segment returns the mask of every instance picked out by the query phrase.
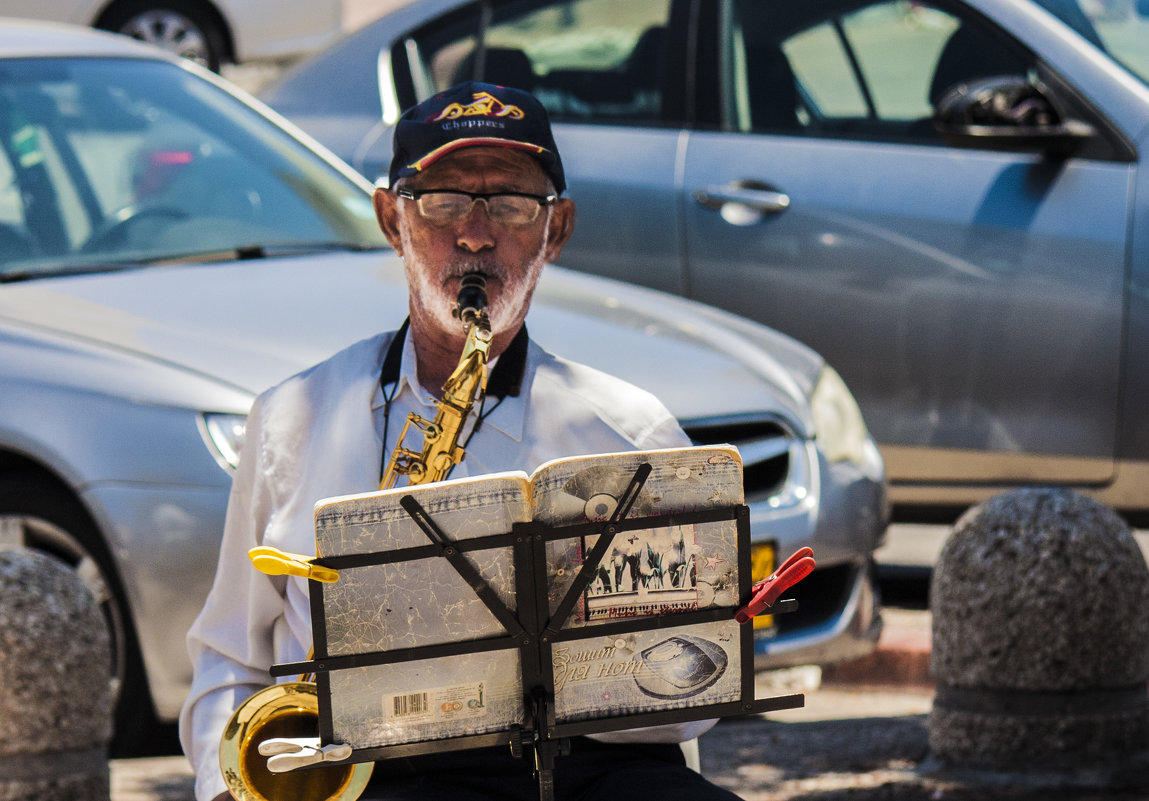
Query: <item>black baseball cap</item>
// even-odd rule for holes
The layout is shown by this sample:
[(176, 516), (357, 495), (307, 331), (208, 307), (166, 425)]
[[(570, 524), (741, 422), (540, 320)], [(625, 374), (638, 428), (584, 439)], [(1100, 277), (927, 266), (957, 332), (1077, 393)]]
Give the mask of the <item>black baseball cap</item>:
[(389, 174), (390, 183), (393, 187), (399, 178), (415, 175), (449, 153), (465, 147), (503, 147), (527, 152), (541, 164), (560, 195), (566, 189), (562, 163), (555, 145), (546, 109), (534, 96), (522, 90), (486, 83), (470, 81), (453, 86), (410, 108), (402, 115), (394, 130), (393, 153)]

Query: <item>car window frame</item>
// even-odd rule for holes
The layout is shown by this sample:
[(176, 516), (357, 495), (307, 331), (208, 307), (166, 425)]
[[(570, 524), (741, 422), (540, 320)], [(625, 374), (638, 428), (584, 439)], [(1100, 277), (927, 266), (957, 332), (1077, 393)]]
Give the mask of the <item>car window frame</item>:
[[(552, 117), (555, 124), (619, 125), (630, 127), (686, 128), (693, 125), (697, 96), (694, 90), (699, 80), (695, 77), (697, 21), (705, 16), (700, 12), (704, 0), (669, 0), (666, 45), (671, 54), (684, 53), (686, 58), (668, 58), (663, 79), (662, 106), (659, 118), (650, 120), (616, 120), (609, 118), (587, 118), (569, 119), (559, 116)], [(431, 92), (413, 73), (411, 61), (419, 39), (427, 38), (427, 31), (440, 31), (449, 27), (456, 27), (463, 31), (472, 26), (477, 49), (486, 49), (487, 30), (494, 24), (503, 24), (508, 9), (517, 6), (525, 10), (561, 5), (563, 0), (475, 0), (424, 22), (397, 37), (390, 49), (391, 72), (400, 108), (408, 108), (427, 97)]]
[[(724, 43), (721, 37), (733, 13), (731, 9), (735, 0), (721, 0), (716, 3), (704, 4), (700, 9), (703, 18), (698, 21), (697, 58), (698, 62), (694, 104), (698, 111), (695, 127), (701, 130), (756, 136), (775, 135), (824, 140), (919, 145), (927, 147), (950, 147), (941, 138), (899, 137), (862, 132), (821, 130), (815, 133), (760, 130), (739, 131), (724, 105), (707, 98), (724, 98), (727, 89), (712, 82), (708, 86), (703, 78), (723, 75)], [(929, 4), (965, 22), (980, 26), (989, 35), (1002, 41), (1003, 45), (1030, 61), (1033, 74), (1069, 116), (1083, 120), (1092, 126), (1095, 132), (1074, 155), (1078, 157), (1104, 161), (1131, 162), (1138, 160), (1135, 147), (1072, 83), (1003, 26), (972, 5), (946, 0), (929, 0)], [(836, 13), (845, 13), (867, 2), (863, 0), (805, 0), (804, 4), (837, 7)], [(791, 31), (780, 35), (780, 41), (791, 35)]]

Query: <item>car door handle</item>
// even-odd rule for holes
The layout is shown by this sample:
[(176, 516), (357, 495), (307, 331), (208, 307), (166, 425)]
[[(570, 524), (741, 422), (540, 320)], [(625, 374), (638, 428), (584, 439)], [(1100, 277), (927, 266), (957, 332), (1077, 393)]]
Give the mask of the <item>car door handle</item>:
[(777, 214), (790, 207), (790, 196), (770, 186), (756, 181), (745, 181), (728, 184), (724, 186), (713, 186), (697, 190), (693, 194), (695, 201), (704, 208), (722, 211), (731, 204), (743, 207), (749, 211), (761, 214)]

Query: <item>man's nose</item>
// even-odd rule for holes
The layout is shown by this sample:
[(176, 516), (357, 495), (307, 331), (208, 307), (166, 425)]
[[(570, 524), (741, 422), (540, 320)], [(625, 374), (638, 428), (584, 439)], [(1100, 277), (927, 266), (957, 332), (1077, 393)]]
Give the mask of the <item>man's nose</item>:
[(495, 224), (489, 219), (486, 202), (478, 201), (473, 203), (469, 212), (460, 225), (457, 241), (458, 246), (470, 252), (475, 253), (487, 248), (493, 247), (495, 243), (494, 234)]

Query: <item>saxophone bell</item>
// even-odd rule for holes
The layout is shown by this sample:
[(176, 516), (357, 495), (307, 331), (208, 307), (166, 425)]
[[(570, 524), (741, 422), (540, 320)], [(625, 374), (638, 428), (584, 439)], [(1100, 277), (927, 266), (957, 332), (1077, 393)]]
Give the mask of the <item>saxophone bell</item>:
[[(255, 692), (234, 711), (225, 728), (219, 746), (220, 768), (231, 796), (237, 801), (354, 801), (362, 794), (372, 774), (374, 762), (333, 764), (294, 773), (276, 772), (271, 769), (267, 757), (281, 752), (260, 750), (266, 742), (286, 738), (305, 738), (319, 743), (318, 689), (313, 676), (306, 675), (293, 682), (274, 684)], [(256, 569), (268, 575), (292, 575), (326, 583), (338, 580), (338, 572), (315, 564), (310, 557), (280, 551), (270, 546), (260, 546), (250, 550), (248, 555)]]
[(268, 767), (268, 759), (259, 749), (261, 744), (272, 739), (286, 737), (314, 737), (318, 743), (318, 696), (316, 684), (308, 680), (267, 686), (248, 698), (231, 716), (220, 743), (219, 756), (221, 770), (231, 796), (238, 801), (354, 801), (363, 793), (373, 771), (374, 763), (343, 763), (289, 773), (274, 773)]

